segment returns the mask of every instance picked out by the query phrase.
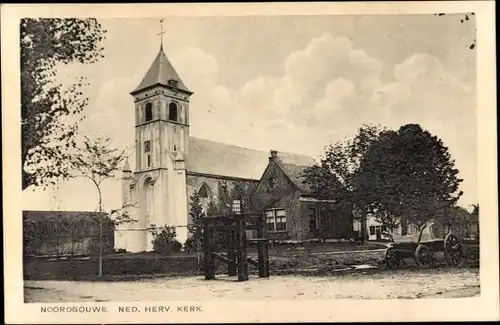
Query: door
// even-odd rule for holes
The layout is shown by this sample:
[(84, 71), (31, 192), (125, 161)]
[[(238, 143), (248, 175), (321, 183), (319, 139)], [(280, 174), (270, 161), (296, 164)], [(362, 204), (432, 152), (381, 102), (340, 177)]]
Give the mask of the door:
[(377, 240), (381, 240), (381, 236), (382, 230), (381, 232), (381, 227), (376, 227), (376, 238)]

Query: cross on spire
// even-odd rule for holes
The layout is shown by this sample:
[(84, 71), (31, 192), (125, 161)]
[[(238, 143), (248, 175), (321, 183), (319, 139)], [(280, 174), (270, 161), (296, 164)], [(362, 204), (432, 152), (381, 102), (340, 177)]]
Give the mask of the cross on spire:
[(160, 33), (156, 34), (161, 36), (161, 49), (163, 49), (163, 33), (164, 35), (165, 31), (163, 31), (163, 19), (160, 19), (161, 30)]

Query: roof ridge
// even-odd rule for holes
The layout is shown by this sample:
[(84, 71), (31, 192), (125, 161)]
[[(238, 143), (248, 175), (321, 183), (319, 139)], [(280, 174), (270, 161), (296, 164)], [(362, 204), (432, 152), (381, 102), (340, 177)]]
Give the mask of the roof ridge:
[(190, 136), (190, 138), (193, 138), (197, 140), (205, 141), (223, 145), (226, 146), (230, 146), (246, 150), (251, 151), (257, 152), (261, 152), (263, 153), (267, 151), (245, 147), (238, 145), (227, 143), (219, 141), (212, 140), (203, 138), (196, 137), (194, 136)]
[[(239, 145), (232, 144), (224, 142), (202, 138), (190, 135), (190, 138), (193, 138), (197, 140), (205, 141), (223, 145), (226, 146), (230, 146), (243, 149), (245, 150), (257, 152), (262, 153), (269, 153), (269, 151), (267, 150), (258, 149), (250, 148)], [(295, 155), (296, 156), (306, 157), (314, 160), (315, 159), (311, 156), (306, 154), (300, 153), (296, 153), (288, 151), (279, 151), (278, 149), (279, 154)], [(303, 165), (306, 166), (308, 165)]]

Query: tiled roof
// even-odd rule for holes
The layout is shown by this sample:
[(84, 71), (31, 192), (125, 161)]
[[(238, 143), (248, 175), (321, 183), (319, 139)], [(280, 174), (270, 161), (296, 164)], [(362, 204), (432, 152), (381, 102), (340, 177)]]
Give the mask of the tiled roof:
[[(258, 180), (260, 179), (269, 162), (269, 152), (255, 150), (198, 138), (190, 137), (189, 148), (189, 152), (186, 158), (187, 171), (208, 174), (239, 178), (244, 178)], [(284, 152), (279, 152), (278, 154), (282, 163), (292, 166), (294, 165), (303, 166), (311, 165), (315, 163), (314, 159), (308, 156)]]
[(160, 51), (153, 62), (142, 81), (141, 82), (132, 93), (133, 94), (139, 91), (147, 88), (153, 86), (158, 85), (169, 86), (169, 80), (174, 80), (178, 82), (175, 88), (191, 93), (187, 87), (186, 87), (163, 51), (161, 48)]
[(310, 190), (310, 186), (302, 182), (305, 180), (304, 173), (305, 169), (311, 166), (313, 164), (305, 165), (297, 165), (289, 163), (285, 163), (278, 157), (277, 162), (280, 167), (287, 176), (298, 189), (302, 191), (302, 194), (309, 194)]

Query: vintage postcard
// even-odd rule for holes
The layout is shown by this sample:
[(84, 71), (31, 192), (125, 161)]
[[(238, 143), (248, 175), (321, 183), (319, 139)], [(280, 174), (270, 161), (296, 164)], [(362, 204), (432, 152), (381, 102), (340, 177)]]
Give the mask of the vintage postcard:
[(2, 5), (2, 111), (5, 307), (6, 323), (42, 324), (240, 322), (498, 320), (498, 243), (494, 1), (456, 2), (432, 2), (48, 5)]

